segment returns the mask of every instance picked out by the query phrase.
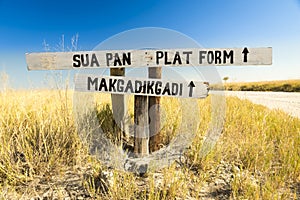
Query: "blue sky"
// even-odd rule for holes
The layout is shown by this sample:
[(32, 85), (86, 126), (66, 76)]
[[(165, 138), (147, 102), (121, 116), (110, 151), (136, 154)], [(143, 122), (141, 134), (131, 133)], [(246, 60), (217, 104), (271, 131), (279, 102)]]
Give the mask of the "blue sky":
[(208, 48), (219, 47), (258, 47), (269, 46), (273, 47), (273, 66), (226, 67), (217, 67), (221, 77), (229, 76), (231, 81), (246, 81), (288, 79), (300, 79), (300, 66), (299, 62), (300, 56), (300, 0), (253, 0), (249, 1), (233, 0), (201, 0), (173, 1), (169, 0), (163, 1), (154, 0), (150, 1), (93, 1), (89, 0), (83, 1), (43, 1), (0, 0), (0, 71), (5, 71), (10, 77), (12, 86), (17, 88), (24, 87), (32, 87), (43, 84), (49, 72), (27, 72), (25, 57), (25, 52), (39, 52), (44, 51), (43, 43), (44, 39), (53, 49), (59, 44), (61, 36), (64, 35), (66, 47), (72, 36), (78, 33), (79, 37), (78, 48), (82, 50), (91, 50), (104, 40), (118, 33), (135, 28), (150, 27), (161, 27), (178, 31), (192, 38), (201, 45)]

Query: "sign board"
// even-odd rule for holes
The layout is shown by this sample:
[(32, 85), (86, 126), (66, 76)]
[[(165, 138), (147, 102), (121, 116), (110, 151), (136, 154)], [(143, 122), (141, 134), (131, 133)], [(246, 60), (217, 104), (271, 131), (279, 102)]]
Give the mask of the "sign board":
[(159, 79), (130, 78), (123, 77), (117, 76), (102, 76), (82, 74), (78, 74), (75, 78), (75, 91), (88, 92), (100, 92), (116, 94), (130, 94), (148, 96), (165, 96), (169, 97), (190, 98), (203, 98), (207, 97), (208, 93), (208, 83), (204, 82), (190, 81), (170, 81)]
[(210, 48), (188, 49), (171, 49), (149, 50), (115, 50), (93, 51), (65, 52), (28, 53), (25, 55), (29, 70), (58, 70), (65, 69), (106, 68), (135, 67), (158, 67), (165, 66), (169, 67), (186, 66), (231, 66), (254, 65), (272, 65), (272, 47), (262, 48), (248, 48)]

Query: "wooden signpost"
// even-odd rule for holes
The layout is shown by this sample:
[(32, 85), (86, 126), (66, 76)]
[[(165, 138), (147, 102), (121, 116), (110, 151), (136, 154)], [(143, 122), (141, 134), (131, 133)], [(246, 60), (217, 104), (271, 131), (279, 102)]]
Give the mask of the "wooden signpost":
[[(26, 59), (29, 70), (56, 70), (71, 69), (110, 68), (110, 76), (102, 76), (82, 74), (78, 74), (75, 78), (75, 90), (83, 92), (104, 92), (112, 94), (112, 101), (114, 117), (115, 121), (125, 130), (124, 120), (126, 109), (126, 104), (124, 98), (124, 94), (132, 94), (135, 96), (134, 109), (134, 117), (135, 127), (134, 134), (135, 138), (134, 147), (134, 152), (143, 156), (158, 150), (161, 142), (159, 131), (160, 129), (160, 98), (163, 96), (179, 98), (205, 98), (208, 94), (208, 83), (191, 80), (186, 81), (170, 80), (161, 79), (161, 67), (209, 66), (232, 66), (255, 65), (272, 65), (272, 48), (246, 48), (228, 48), (170, 49), (148, 50), (118, 50), (96, 51), (62, 52), (30, 53), (26, 53)], [(125, 67), (148, 67), (149, 78), (130, 78), (125, 76)], [(149, 128), (146, 127), (150, 124)]]
[(230, 66), (253, 65), (268, 65), (272, 64), (272, 48), (248, 48), (235, 48), (227, 49), (229, 48), (207, 49), (174, 49), (152, 50), (139, 50), (91, 51), (69, 52), (58, 52), (36, 53), (26, 53), (26, 59), (29, 70), (51, 70), (74, 69), (97, 68), (103, 67), (107, 68), (140, 67), (159, 67), (163, 66), (167, 67), (186, 66)]
[(117, 76), (100, 76), (93, 74), (77, 74), (75, 77), (75, 91), (86, 92), (99, 92), (115, 94), (131, 94), (143, 96), (151, 96), (162, 97), (160, 96), (183, 98), (206, 98), (208, 91), (208, 83), (204, 82), (194, 81), (172, 81), (159, 79), (141, 78), (132, 78)]

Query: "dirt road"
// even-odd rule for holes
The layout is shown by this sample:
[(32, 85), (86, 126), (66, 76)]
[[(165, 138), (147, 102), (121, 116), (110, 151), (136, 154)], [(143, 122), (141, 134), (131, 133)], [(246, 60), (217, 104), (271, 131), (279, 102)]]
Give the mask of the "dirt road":
[(256, 104), (260, 104), (265, 106), (271, 109), (279, 109), (284, 111), (292, 116), (300, 118), (300, 93), (292, 92), (294, 93), (284, 92), (265, 92), (235, 91), (227, 91), (224, 93), (228, 96), (235, 96), (242, 99), (247, 99), (251, 101)]

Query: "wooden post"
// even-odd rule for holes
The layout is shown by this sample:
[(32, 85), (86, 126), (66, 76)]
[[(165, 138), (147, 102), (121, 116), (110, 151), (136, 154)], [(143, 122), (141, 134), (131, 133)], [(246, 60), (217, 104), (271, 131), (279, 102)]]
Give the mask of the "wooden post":
[[(122, 134), (123, 139), (125, 136), (126, 138), (126, 133), (128, 133), (129, 129), (128, 125), (125, 120), (126, 118), (127, 103), (125, 97), (125, 95), (119, 94), (111, 94), (112, 105), (113, 115), (115, 121), (117, 125), (121, 128), (123, 136)], [(111, 68), (110, 71), (110, 75), (113, 76), (125, 76), (125, 68)]]
[[(149, 122), (149, 131), (150, 135), (149, 144), (149, 153), (159, 150), (159, 147), (161, 143), (160, 128), (160, 97), (151, 96), (150, 98), (150, 95), (148, 101)], [(149, 78), (161, 78), (162, 67), (151, 67), (147, 69), (149, 73)], [(151, 107), (154, 106), (156, 107)]]
[(142, 156), (149, 154), (148, 145), (149, 130), (148, 127), (148, 98), (147, 96), (135, 95), (134, 98), (134, 124), (135, 122), (134, 131), (134, 153), (138, 154)]

